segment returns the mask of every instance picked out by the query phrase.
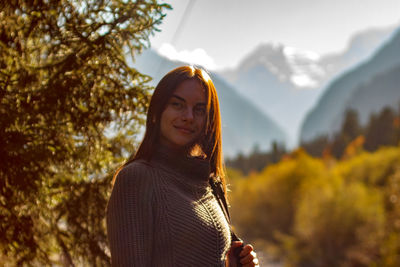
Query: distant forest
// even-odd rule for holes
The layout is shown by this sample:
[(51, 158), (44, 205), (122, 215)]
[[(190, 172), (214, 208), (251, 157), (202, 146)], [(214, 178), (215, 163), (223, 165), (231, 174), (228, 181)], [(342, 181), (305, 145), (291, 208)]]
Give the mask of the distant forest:
[[(337, 159), (345, 158), (355, 153), (360, 150), (364, 150), (372, 152), (383, 146), (397, 146), (400, 142), (400, 102), (398, 110), (389, 107), (385, 107), (378, 113), (370, 115), (368, 123), (364, 126), (360, 124), (359, 115), (356, 110), (350, 109), (345, 112), (343, 122), (340, 131), (331, 135), (322, 135), (308, 142), (302, 142), (299, 146), (303, 149), (310, 155), (316, 157), (333, 157)], [(279, 162), (288, 152), (283, 144), (273, 142), (271, 151), (263, 152), (256, 145), (250, 155), (239, 154), (234, 158), (225, 160), (227, 167), (239, 170), (246, 175), (252, 172), (259, 172), (267, 166)]]
[(361, 151), (344, 159), (310, 157), (302, 148), (287, 155), (279, 162), (270, 165), (258, 173), (254, 172), (246, 176), (232, 169), (227, 169), (230, 180), (230, 198), (232, 221), (237, 232), (246, 242), (250, 242), (264, 256), (263, 261), (277, 262), (279, 266), (315, 267), (334, 266), (348, 267), (349, 266), (400, 267), (400, 146), (395, 147), (383, 147), (374, 152)]
[(368, 124), (364, 126), (359, 124), (357, 111), (347, 110), (340, 131), (330, 137), (326, 136), (320, 137), (291, 152), (285, 152), (283, 148), (275, 144), (271, 152), (263, 153), (256, 149), (248, 156), (240, 155), (235, 159), (227, 162), (230, 181), (232, 220), (236, 230), (245, 241), (253, 244), (264, 256), (263, 261), (274, 262), (281, 266), (319, 267), (326, 266), (370, 266), (391, 267), (400, 266), (400, 109), (385, 108), (378, 113), (371, 115)]

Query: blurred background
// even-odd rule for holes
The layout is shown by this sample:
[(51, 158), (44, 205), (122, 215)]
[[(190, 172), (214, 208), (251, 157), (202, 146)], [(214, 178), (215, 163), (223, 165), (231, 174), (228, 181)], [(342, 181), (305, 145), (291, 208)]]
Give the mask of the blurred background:
[(400, 256), (398, 232), (400, 224), (398, 209), (400, 166), (400, 30), (400, 1), (290, 1), (176, 1), (170, 2), (173, 7), (160, 27), (161, 32), (151, 38), (151, 48), (137, 58), (134, 66), (153, 77), (154, 84), (170, 69), (183, 63), (198, 64), (210, 70), (220, 98), (223, 127), (223, 148), (231, 182), (231, 202), (237, 229), (246, 241), (254, 243), (265, 265), (298, 266), (396, 266)]
[(245, 241), (253, 244), (264, 266), (400, 266), (400, 0), (302, 0), (232, 1), (192, 0), (148, 1), (64, 1), (56, 3), (41, 1), (18, 1), (0, 4), (0, 68), (0, 118), (1, 193), (0, 197), (1, 244), (0, 261), (7, 265), (101, 266), (110, 264), (105, 231), (104, 212), (110, 192), (113, 172), (137, 146), (141, 139), (146, 111), (153, 88), (169, 70), (182, 65), (193, 64), (202, 66), (210, 72), (219, 96), (223, 128), (223, 147), (228, 176), (234, 228)]

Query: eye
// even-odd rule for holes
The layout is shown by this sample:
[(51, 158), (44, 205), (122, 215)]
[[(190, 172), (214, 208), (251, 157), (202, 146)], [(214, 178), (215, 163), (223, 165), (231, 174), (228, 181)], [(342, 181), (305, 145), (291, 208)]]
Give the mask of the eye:
[(194, 114), (197, 116), (205, 116), (206, 112), (206, 108), (203, 106), (196, 106), (194, 109)]
[(184, 107), (183, 103), (177, 101), (173, 101), (169, 103), (171, 104), (170, 105), (174, 108), (178, 110), (180, 110)]

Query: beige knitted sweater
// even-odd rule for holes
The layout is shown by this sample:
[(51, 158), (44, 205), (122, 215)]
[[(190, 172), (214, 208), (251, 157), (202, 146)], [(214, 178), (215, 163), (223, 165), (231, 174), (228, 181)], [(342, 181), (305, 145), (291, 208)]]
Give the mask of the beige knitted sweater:
[(155, 154), (150, 162), (139, 160), (133, 162), (124, 167), (117, 176), (107, 208), (107, 228), (113, 266), (224, 266), (225, 256), (230, 246), (231, 240), (229, 226), (208, 184), (209, 170), (209, 165), (206, 161), (187, 157), (161, 147)]

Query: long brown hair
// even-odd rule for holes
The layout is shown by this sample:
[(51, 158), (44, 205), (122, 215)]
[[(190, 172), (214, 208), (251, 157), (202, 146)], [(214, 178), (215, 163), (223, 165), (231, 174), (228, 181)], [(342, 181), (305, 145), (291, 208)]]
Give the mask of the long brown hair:
[(162, 113), (177, 87), (183, 82), (187, 80), (192, 79), (199, 81), (206, 91), (207, 107), (207, 118), (203, 137), (194, 145), (198, 145), (201, 149), (206, 158), (210, 161), (211, 172), (214, 177), (219, 177), (223, 185), (226, 195), (226, 188), (225, 171), (223, 162), (222, 147), (221, 123), (219, 103), (217, 93), (213, 83), (206, 71), (201, 68), (192, 66), (183, 66), (175, 69), (166, 74), (157, 85), (151, 99), (147, 115), (145, 135), (136, 153), (133, 153), (123, 165), (115, 174), (114, 179), (122, 167), (137, 159), (150, 160), (159, 143), (160, 133), (160, 122)]

